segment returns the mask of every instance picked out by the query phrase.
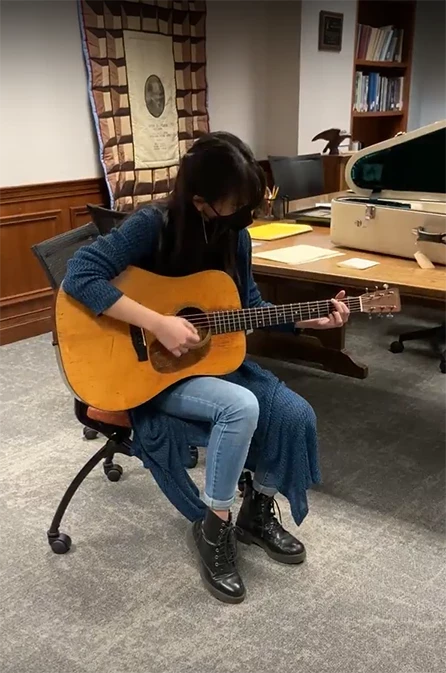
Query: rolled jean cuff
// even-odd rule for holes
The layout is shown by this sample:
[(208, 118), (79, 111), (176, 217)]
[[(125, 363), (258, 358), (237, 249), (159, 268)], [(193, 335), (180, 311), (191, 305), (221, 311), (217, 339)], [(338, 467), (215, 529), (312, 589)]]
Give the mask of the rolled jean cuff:
[(253, 486), (255, 491), (261, 494), (263, 494), (269, 497), (272, 497), (277, 494), (278, 490), (274, 487), (264, 486), (261, 484), (255, 479), (253, 481)]
[(219, 511), (222, 510), (229, 510), (234, 503), (236, 498), (235, 495), (229, 500), (224, 501), (209, 497), (204, 491), (201, 497), (203, 501), (210, 509)]

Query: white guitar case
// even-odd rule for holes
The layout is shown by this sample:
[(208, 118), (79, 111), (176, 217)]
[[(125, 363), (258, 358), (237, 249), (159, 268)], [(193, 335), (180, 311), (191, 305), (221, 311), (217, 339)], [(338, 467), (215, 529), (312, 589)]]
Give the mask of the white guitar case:
[(346, 166), (346, 181), (354, 194), (333, 199), (331, 210), (331, 240), (338, 246), (408, 258), (412, 258), (418, 250), (425, 254), (431, 262), (446, 265), (446, 120), (395, 137), (362, 150), (352, 156)]

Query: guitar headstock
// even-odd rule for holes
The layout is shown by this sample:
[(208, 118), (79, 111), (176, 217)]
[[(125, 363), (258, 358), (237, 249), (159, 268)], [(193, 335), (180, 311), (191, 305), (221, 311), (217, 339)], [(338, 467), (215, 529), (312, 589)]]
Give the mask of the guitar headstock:
[(360, 297), (361, 301), (361, 311), (369, 314), (369, 318), (373, 315), (386, 315), (390, 316), (394, 313), (401, 312), (401, 301), (399, 291), (397, 288), (390, 288), (385, 284), (382, 289), (376, 288), (376, 290), (371, 292), (368, 291)]

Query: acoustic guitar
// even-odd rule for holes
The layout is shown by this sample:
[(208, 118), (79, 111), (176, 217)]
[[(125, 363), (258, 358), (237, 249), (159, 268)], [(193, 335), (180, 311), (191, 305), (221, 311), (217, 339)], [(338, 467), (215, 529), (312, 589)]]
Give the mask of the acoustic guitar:
[[(237, 286), (228, 275), (220, 271), (207, 271), (180, 278), (164, 277), (131, 266), (112, 282), (124, 294), (143, 305), (161, 314), (183, 316), (196, 326), (201, 341), (187, 353), (176, 359), (150, 332), (105, 316), (97, 317), (61, 289), (56, 298), (55, 321), (61, 365), (66, 381), (76, 397), (88, 404), (102, 410), (117, 411), (130, 409), (147, 401), (173, 384), (187, 377), (209, 375), (218, 376), (232, 372), (240, 366), (246, 356), (246, 333), (254, 329), (328, 316), (333, 308), (330, 300), (299, 303), (242, 310)], [(388, 314), (401, 309), (398, 290), (386, 288), (343, 300), (353, 312)]]

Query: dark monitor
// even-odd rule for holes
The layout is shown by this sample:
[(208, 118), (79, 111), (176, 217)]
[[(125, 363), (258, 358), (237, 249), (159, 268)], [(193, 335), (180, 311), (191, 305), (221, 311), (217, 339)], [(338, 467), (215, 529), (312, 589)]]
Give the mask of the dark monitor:
[(278, 197), (290, 201), (318, 195), (324, 193), (324, 180), (322, 158), (320, 154), (309, 155), (290, 157), (269, 156), (269, 160), (274, 183), (279, 188)]

